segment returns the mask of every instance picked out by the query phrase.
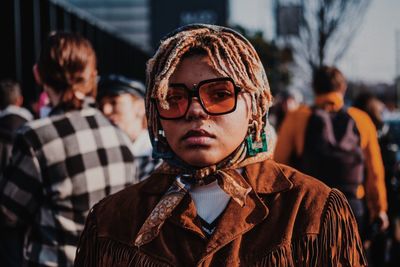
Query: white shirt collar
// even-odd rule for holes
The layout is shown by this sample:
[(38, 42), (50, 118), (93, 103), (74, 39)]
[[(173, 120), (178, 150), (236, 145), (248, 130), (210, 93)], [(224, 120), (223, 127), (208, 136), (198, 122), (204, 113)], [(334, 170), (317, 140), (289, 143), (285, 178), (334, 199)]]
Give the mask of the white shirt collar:
[(143, 156), (151, 156), (152, 154), (152, 147), (148, 131), (147, 130), (143, 130), (139, 135), (132, 145), (132, 151), (133, 149), (134, 156), (138, 157)]
[(0, 112), (0, 117), (3, 117), (9, 115), (17, 115), (23, 118), (28, 121), (32, 120), (33, 118), (32, 114), (26, 109), (25, 108), (13, 105), (8, 105), (4, 110)]

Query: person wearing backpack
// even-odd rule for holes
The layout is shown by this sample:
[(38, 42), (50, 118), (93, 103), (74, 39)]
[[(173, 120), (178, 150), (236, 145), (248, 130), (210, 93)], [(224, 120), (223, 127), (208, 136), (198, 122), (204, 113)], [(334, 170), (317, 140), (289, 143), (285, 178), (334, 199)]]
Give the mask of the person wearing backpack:
[(312, 106), (302, 106), (297, 110), (288, 114), (283, 122), (278, 134), (278, 138), (273, 158), (278, 162), (290, 165), (313, 177), (318, 177), (329, 186), (337, 188), (343, 192), (347, 198), (358, 222), (361, 236), (365, 239), (375, 231), (382, 231), (388, 228), (389, 222), (387, 214), (387, 200), (382, 159), (374, 124), (366, 113), (354, 107), (345, 107), (344, 102), (344, 96), (347, 86), (346, 81), (340, 70), (334, 67), (323, 66), (315, 71), (313, 75), (313, 88), (315, 95), (315, 100)]

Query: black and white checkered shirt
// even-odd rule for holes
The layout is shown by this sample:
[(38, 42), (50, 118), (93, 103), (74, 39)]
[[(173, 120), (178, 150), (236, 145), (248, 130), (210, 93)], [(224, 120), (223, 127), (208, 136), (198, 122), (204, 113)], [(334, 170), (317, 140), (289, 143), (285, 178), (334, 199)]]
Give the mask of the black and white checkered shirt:
[(157, 167), (161, 165), (162, 160), (158, 159), (154, 159), (152, 156), (152, 147), (149, 135), (147, 130), (143, 130), (139, 135), (133, 143), (131, 147), (134, 155), (135, 160), (136, 174), (136, 179), (141, 181), (149, 177), (149, 176)]
[(130, 184), (137, 182), (129, 138), (120, 130), (114, 126), (95, 108), (87, 106), (81, 110), (64, 113), (28, 123), (18, 132), (14, 145), (11, 163), (0, 178), (0, 210), (8, 225), (24, 225), (28, 227), (25, 239), (24, 250), (24, 260), (43, 266), (72, 266), (79, 236), (84, 227), (85, 219), (91, 207), (105, 196), (118, 191)]
[(141, 181), (149, 177), (154, 170), (159, 166), (161, 165), (162, 161), (163, 160), (155, 159), (151, 156), (142, 156), (138, 157), (135, 157), (135, 162), (137, 177), (135, 178)]

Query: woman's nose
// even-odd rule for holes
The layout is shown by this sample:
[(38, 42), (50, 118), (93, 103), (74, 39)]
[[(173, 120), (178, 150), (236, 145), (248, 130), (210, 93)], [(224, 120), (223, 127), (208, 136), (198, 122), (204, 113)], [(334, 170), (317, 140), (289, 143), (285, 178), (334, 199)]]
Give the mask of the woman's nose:
[(193, 97), (192, 100), (185, 117), (187, 120), (202, 119), (208, 118), (209, 116), (203, 108), (198, 98), (197, 97)]

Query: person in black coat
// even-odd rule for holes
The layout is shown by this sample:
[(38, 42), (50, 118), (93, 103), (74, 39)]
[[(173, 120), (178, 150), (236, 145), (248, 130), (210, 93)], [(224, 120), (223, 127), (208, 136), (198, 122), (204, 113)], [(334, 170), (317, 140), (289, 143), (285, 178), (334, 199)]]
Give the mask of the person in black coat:
[(26, 122), (32, 120), (33, 116), (28, 110), (22, 107), (23, 102), (23, 98), (20, 87), (18, 83), (10, 80), (4, 80), (0, 82), (0, 173), (5, 166), (10, 156), (12, 143), (14, 134), (16, 130)]
[[(12, 146), (15, 134), (18, 128), (27, 122), (33, 119), (32, 114), (26, 109), (22, 107), (23, 102), (23, 98), (20, 87), (18, 83), (10, 80), (0, 81), (0, 174), (2, 173), (11, 156)], [(19, 262), (8, 262), (7, 260), (10, 255), (16, 255), (11, 258), (20, 258), (17, 248), (21, 247), (23, 237), (21, 233), (5, 226), (0, 222), (0, 262), (6, 266), (18, 266)]]

